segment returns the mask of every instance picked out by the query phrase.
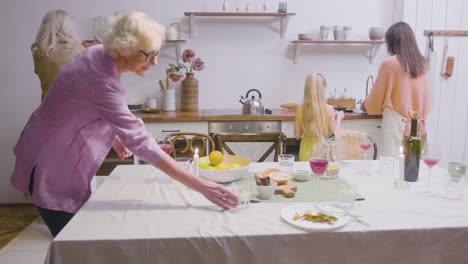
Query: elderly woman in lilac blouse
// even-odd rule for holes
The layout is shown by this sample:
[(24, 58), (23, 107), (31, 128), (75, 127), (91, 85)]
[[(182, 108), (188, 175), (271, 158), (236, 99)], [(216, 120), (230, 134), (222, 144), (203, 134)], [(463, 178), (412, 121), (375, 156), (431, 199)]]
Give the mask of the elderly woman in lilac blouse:
[(226, 209), (237, 206), (239, 198), (223, 186), (197, 177), (177, 165), (171, 157), (164, 153), (146, 130), (143, 121), (135, 116), (128, 110), (124, 89), (120, 82), (121, 73), (132, 72), (143, 77), (151, 67), (157, 65), (157, 60), (164, 38), (164, 28), (145, 14), (138, 12), (132, 12), (120, 18), (114, 25), (112, 31), (103, 39), (103, 45), (95, 45), (76, 55), (55, 78), (44, 101), (32, 114), (13, 150), (16, 156), (15, 168), (11, 178), (12, 185), (21, 191), (30, 193), (33, 202), (53, 235), (55, 237), (87, 200), (91, 195), (90, 182), (112, 146), (122, 159), (134, 153), (148, 163), (153, 165), (180, 182), (199, 192), (216, 205)]

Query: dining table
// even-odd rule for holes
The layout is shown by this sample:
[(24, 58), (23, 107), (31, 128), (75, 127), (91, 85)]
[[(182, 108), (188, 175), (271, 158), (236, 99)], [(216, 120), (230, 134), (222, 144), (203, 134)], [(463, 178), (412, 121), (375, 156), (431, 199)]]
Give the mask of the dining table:
[[(430, 196), (424, 193), (428, 168), (421, 162), (418, 182), (410, 182), (408, 189), (396, 189), (394, 185), (398, 169), (393, 172), (383, 171), (379, 160), (343, 161), (338, 177), (354, 186), (360, 197), (348, 211), (346, 224), (338, 228), (316, 229), (303, 229), (291, 224), (282, 215), (285, 210), (295, 206), (334, 206), (334, 202), (321, 200), (295, 201), (288, 198), (263, 201), (255, 198), (255, 186), (248, 185), (252, 201), (249, 205), (229, 210), (224, 210), (211, 203), (199, 193), (176, 181), (151, 165), (119, 165), (114, 170), (52, 242), (49, 248), (45, 263), (52, 264), (65, 263), (69, 264), (172, 263), (397, 263), (468, 263), (468, 184), (463, 185), (465, 196), (460, 199), (447, 199), (445, 193), (448, 176), (446, 168), (434, 167), (432, 173), (433, 192)], [(278, 162), (250, 163), (249, 171), (243, 178), (250, 178), (257, 172), (270, 168), (278, 168)], [(298, 187), (297, 193), (318, 191), (302, 182), (292, 181)], [(294, 170), (310, 170), (309, 162), (294, 162)], [(229, 189), (237, 183), (226, 183)], [(320, 184), (326, 183), (327, 179), (320, 179)], [(358, 173), (364, 169), (369, 173)]]

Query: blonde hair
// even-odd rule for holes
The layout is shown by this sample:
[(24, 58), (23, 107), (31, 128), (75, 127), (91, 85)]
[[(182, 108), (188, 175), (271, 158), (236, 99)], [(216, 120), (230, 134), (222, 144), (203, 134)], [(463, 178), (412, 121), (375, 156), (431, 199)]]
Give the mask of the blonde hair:
[(118, 51), (125, 51), (126, 53), (130, 53), (139, 49), (147, 49), (152, 45), (155, 40), (163, 43), (165, 39), (165, 31), (164, 27), (145, 14), (140, 12), (131, 12), (119, 18), (112, 26), (112, 29), (104, 37), (103, 44), (106, 50), (112, 57), (117, 58), (120, 56)]
[(41, 24), (37, 33), (35, 42), (31, 46), (31, 51), (35, 54), (40, 57), (46, 57), (55, 51), (56, 46), (58, 42), (62, 42), (67, 43), (71, 48), (78, 40), (75, 31), (75, 25), (72, 19), (68, 14), (68, 13), (62, 10), (50, 10), (44, 16)]
[(331, 132), (330, 122), (327, 111), (327, 105), (325, 97), (326, 81), (325, 77), (319, 73), (313, 73), (306, 77), (304, 92), (304, 99), (301, 108), (301, 114), (299, 117), (300, 127), (303, 134), (308, 136), (311, 133), (321, 138), (323, 138)]

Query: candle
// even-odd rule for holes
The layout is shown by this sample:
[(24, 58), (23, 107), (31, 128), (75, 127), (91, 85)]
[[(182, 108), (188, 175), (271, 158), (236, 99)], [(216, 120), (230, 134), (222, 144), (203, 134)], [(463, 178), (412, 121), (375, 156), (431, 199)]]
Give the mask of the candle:
[(399, 171), (398, 180), (400, 183), (404, 181), (404, 159), (403, 148), (404, 147), (400, 146), (400, 150), (398, 156), (399, 167)]
[(194, 157), (194, 172), (195, 176), (199, 177), (199, 161), (198, 148), (195, 148), (194, 154), (193, 159)]

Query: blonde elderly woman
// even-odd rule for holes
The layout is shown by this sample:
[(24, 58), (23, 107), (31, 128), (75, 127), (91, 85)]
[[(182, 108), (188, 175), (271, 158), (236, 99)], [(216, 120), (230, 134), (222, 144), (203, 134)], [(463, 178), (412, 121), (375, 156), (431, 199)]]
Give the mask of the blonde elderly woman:
[(37, 33), (36, 39), (31, 47), (34, 63), (34, 71), (38, 76), (40, 80), (42, 93), (41, 96), (41, 101), (44, 98), (50, 86), (56, 75), (60, 72), (64, 65), (70, 61), (72, 57), (81, 52), (84, 48), (75, 33), (75, 25), (71, 17), (64, 10), (51, 10), (46, 13), (44, 17)]
[[(103, 45), (95, 45), (76, 55), (56, 77), (44, 101), (30, 118), (13, 150), (16, 156), (16, 165), (11, 179), (12, 185), (21, 191), (31, 193), (32, 201), (55, 237), (87, 200), (91, 195), (90, 182), (114, 142), (114, 148), (119, 145), (121, 158), (130, 155), (129, 150), (148, 163), (153, 165), (180, 182), (199, 192), (216, 205), (228, 209), (238, 205), (238, 197), (223, 186), (195, 176), (178, 165), (171, 157), (164, 153), (146, 130), (143, 122), (129, 111), (125, 97), (125, 92), (120, 82), (121, 73), (132, 72), (143, 77), (150, 68), (156, 64), (164, 38), (164, 28), (143, 13), (133, 12), (120, 18), (115, 24), (112, 30), (103, 40)], [(116, 135), (121, 141), (114, 141)]]

